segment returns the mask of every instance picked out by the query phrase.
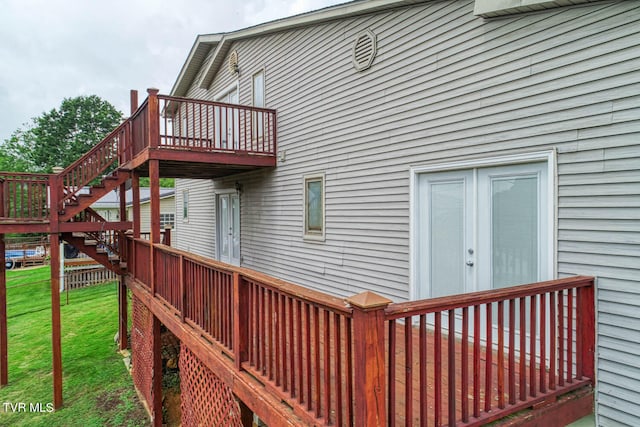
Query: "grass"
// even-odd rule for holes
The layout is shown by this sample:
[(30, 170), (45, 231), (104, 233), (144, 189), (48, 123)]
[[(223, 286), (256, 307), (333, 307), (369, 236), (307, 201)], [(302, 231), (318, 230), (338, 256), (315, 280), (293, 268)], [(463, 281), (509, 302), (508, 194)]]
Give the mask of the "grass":
[[(47, 405), (52, 403), (50, 280), (49, 266), (30, 269), (7, 271), (7, 299), (9, 363), (9, 385), (0, 390), (0, 426), (149, 426), (149, 420), (137, 397), (130, 377), (123, 363), (113, 339), (117, 329), (117, 289), (114, 283), (71, 291), (67, 305), (65, 294), (61, 294), (63, 379), (63, 408), (54, 412), (47, 412)], [(26, 411), (13, 412), (3, 403), (25, 403)], [(30, 404), (41, 404), (42, 412), (30, 410)]]

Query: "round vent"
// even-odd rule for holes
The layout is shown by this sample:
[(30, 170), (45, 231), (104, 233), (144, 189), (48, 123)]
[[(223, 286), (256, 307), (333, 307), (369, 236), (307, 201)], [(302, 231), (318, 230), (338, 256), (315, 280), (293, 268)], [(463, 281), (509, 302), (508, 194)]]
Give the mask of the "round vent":
[(238, 65), (238, 55), (236, 50), (235, 50), (230, 53), (228, 60), (228, 66), (229, 72), (233, 74), (238, 73), (239, 70)]
[(364, 71), (370, 67), (376, 55), (377, 48), (376, 43), (376, 35), (369, 30), (366, 30), (358, 35), (353, 45), (353, 51), (352, 58), (355, 69), (359, 71)]

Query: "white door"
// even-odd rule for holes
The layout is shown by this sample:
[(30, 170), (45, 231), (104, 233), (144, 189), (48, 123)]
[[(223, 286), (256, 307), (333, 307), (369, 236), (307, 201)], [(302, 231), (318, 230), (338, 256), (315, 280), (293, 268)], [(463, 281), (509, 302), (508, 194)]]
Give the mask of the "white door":
[(416, 298), (428, 298), (503, 287), (551, 279), (550, 252), (551, 226), (548, 216), (547, 164), (542, 162), (484, 168), (475, 168), (458, 171), (426, 173), (418, 176), (417, 213)]
[(467, 263), (469, 259), (469, 252), (473, 252), (473, 173), (469, 171), (455, 171), (420, 175), (418, 180), (420, 191), (418, 214), (419, 264), (417, 281), (419, 285), (417, 295), (418, 299), (430, 298), (468, 292), (474, 289), (473, 269)]
[(219, 260), (226, 263), (240, 266), (240, 210), (239, 197), (237, 193), (230, 193), (228, 194), (219, 194), (217, 197), (217, 237), (217, 251)]
[[(214, 112), (215, 118), (215, 126), (221, 130), (215, 132), (215, 138), (218, 146), (223, 149), (239, 149), (240, 124), (239, 115), (239, 109), (231, 107), (216, 107)], [(236, 86), (233, 89), (216, 98), (216, 101), (228, 104), (239, 104), (239, 94)]]

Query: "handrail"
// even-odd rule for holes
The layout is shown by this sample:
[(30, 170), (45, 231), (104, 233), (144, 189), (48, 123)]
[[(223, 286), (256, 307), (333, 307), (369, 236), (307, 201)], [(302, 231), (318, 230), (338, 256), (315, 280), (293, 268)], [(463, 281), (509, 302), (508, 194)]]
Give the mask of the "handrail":
[[(271, 113), (275, 114), (277, 110), (263, 107), (248, 106), (244, 105), (227, 103), (216, 101), (205, 100), (182, 97), (176, 96), (162, 95), (158, 95), (158, 99), (169, 101), (185, 102), (192, 103), (196, 103), (205, 105), (234, 108), (240, 107), (240, 108), (252, 111)], [(166, 108), (170, 110), (170, 104), (167, 104)]]
[(389, 304), (385, 311), (385, 319), (391, 320), (410, 316), (457, 309), (470, 306), (487, 304), (512, 299), (516, 299), (573, 288), (587, 287), (592, 285), (593, 278), (589, 276), (572, 276), (572, 277), (516, 286), (505, 288), (488, 290), (421, 300)]

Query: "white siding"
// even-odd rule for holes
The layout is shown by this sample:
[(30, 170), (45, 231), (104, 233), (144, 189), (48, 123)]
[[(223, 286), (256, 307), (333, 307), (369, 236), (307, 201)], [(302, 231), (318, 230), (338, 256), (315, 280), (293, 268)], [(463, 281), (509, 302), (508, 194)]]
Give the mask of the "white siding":
[[(213, 189), (213, 183), (209, 180), (175, 180), (176, 206), (175, 232), (172, 236), (172, 246), (204, 256), (215, 258), (215, 195)], [(189, 194), (188, 221), (183, 219), (183, 192), (188, 189)]]
[[(267, 106), (278, 110), (278, 147), (287, 157), (276, 169), (237, 176), (211, 184), (180, 181), (177, 192), (180, 211), (180, 185), (208, 189), (202, 193), (202, 214), (177, 228), (181, 247), (201, 253), (213, 254), (213, 187), (226, 188), (238, 181), (243, 183), (241, 232), (243, 265), (307, 286), (342, 296), (370, 290), (400, 301), (409, 297), (409, 168), (416, 165), (553, 148), (558, 152), (557, 275), (588, 274), (598, 276), (599, 414), (602, 424), (640, 423), (639, 374), (640, 352), (631, 350), (640, 340), (640, 143), (640, 1), (602, 2), (492, 20), (474, 17), (472, 1), (435, 1), (421, 5), (243, 40), (233, 44), (240, 57), (240, 103), (250, 103), (252, 73), (264, 67)], [(302, 176), (318, 172), (326, 173), (326, 241), (321, 243), (302, 240)], [(351, 45), (357, 33), (369, 28), (377, 35), (378, 54), (370, 70), (358, 74), (351, 64)], [(188, 96), (209, 99), (237, 79), (223, 66), (207, 91), (193, 84)]]

